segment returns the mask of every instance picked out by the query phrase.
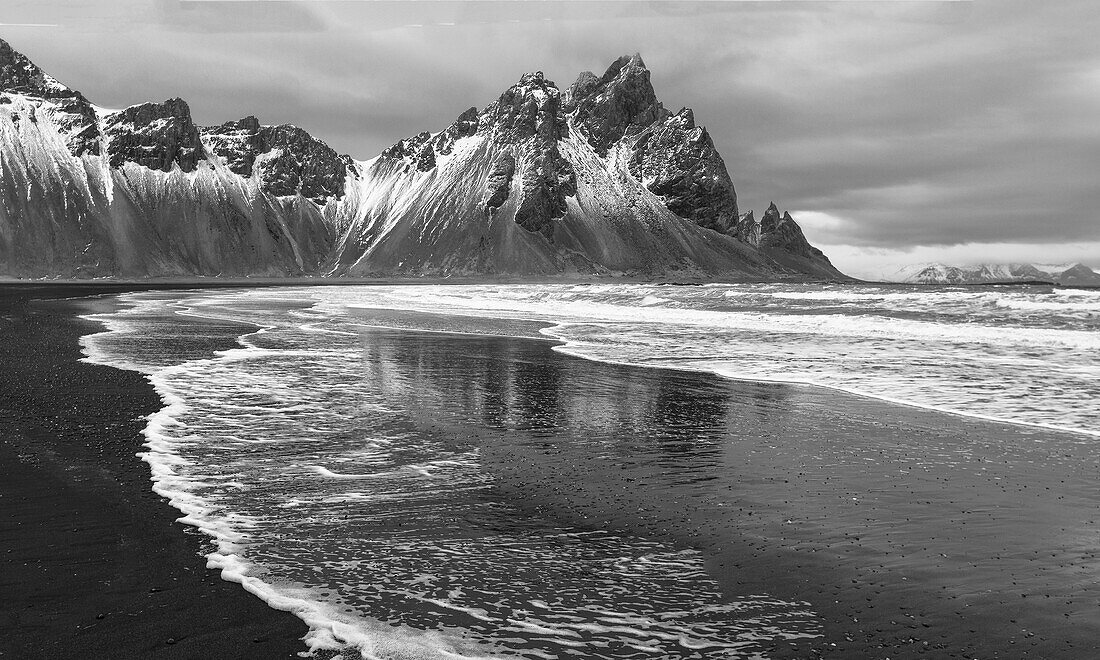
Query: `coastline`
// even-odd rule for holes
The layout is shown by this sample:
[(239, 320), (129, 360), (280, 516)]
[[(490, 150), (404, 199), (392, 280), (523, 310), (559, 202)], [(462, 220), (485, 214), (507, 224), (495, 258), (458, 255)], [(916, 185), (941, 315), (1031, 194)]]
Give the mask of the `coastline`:
[[(596, 362), (553, 351), (554, 342), (533, 339), (378, 329), (373, 335), (445, 366), (469, 361), (461, 373), (473, 374), (498, 355), (548, 371), (615, 383), (630, 382), (654, 393), (667, 415), (708, 414), (707, 401), (724, 411), (712, 426), (730, 438), (715, 458), (748, 516), (698, 502), (690, 514), (671, 497), (658, 472), (651, 473), (629, 462), (601, 471), (603, 457), (569, 449), (549, 464), (540, 445), (527, 447), (501, 435), (483, 432), (486, 467), (499, 481), (498, 496), (536, 517), (554, 513), (561, 523), (652, 535), (704, 553), (710, 573), (730, 595), (761, 592), (810, 602), (821, 617), (827, 637), (795, 646), (777, 640), (769, 657), (1028, 657), (1077, 656), (1098, 650), (1090, 613), (1098, 603), (1086, 569), (1096, 546), (1066, 513), (1090, 513), (1096, 504), (1080, 496), (1090, 484), (1057, 479), (1080, 472), (1070, 464), (1088, 458), (1087, 449), (1074, 450), (1070, 462), (1056, 454), (1058, 435), (865, 399), (822, 388), (738, 381), (710, 374)], [(8, 433), (0, 435), (0, 468), (13, 475), (0, 488), (4, 501), (34, 493), (44, 504), (17, 510), (30, 524), (47, 523), (36, 556), (16, 541), (19, 528), (4, 529), (6, 558), (1, 586), (16, 585), (29, 598), (8, 598), (1, 620), (14, 629), (23, 607), (73, 599), (55, 580), (99, 561), (94, 541), (66, 554), (70, 533), (83, 519), (56, 520), (48, 511), (104, 499), (105, 477), (125, 468), (126, 496), (148, 503), (128, 509), (132, 516), (155, 510), (136, 542), (183, 544), (183, 550), (153, 548), (178, 566), (146, 566), (149, 582), (128, 581), (128, 590), (104, 589), (82, 573), (75, 581), (88, 596), (48, 624), (19, 633), (27, 645), (50, 639), (54, 656), (75, 645), (92, 650), (91, 657), (293, 657), (306, 627), (293, 615), (275, 610), (195, 561), (206, 537), (173, 522), (180, 514), (151, 491), (146, 466), (136, 459), (144, 413), (159, 409), (159, 399), (139, 374), (74, 362), (82, 355), (76, 338), (97, 328), (75, 315), (88, 312), (85, 301), (41, 302), (15, 313), (0, 308), (0, 327), (7, 335), (12, 323), (39, 324), (38, 349), (70, 342), (72, 354), (38, 355), (39, 363), (5, 354), (4, 373), (41, 364), (39, 394), (85, 368), (123, 374), (116, 387), (32, 401), (44, 421), (23, 442), (63, 433), (69, 420), (49, 412), (84, 397), (95, 416), (75, 420), (81, 433), (111, 423), (131, 440), (121, 447), (48, 446), (54, 452), (25, 467), (29, 452), (13, 456)], [(965, 452), (948, 472), (920, 472), (922, 450)], [(36, 594), (15, 579), (36, 559), (57, 568)], [(875, 463), (832, 465), (838, 452), (852, 442), (878, 452)], [(1078, 539), (1047, 537), (1047, 558), (1028, 558), (1031, 547), (1045, 547), (1035, 533), (1060, 526)], [(992, 461), (1015, 440), (1036, 441), (1037, 447), (1011, 453), (1003, 467)], [(134, 607), (130, 611), (100, 609), (116, 592)], [(119, 518), (98, 506), (101, 535)], [(36, 657), (31, 646), (13, 647), (10, 657)], [(686, 445), (659, 449), (672, 459), (681, 460)], [(1075, 594), (1059, 590), (1072, 583), (1059, 573), (1076, 572)], [(108, 413), (97, 408), (105, 399), (123, 403)], [(192, 592), (193, 607), (167, 594)], [(549, 406), (540, 388), (527, 403)], [(6, 382), (0, 392), (3, 402), (18, 382)], [(118, 626), (119, 613), (141, 613)], [(70, 388), (101, 381), (71, 379)], [(119, 550), (123, 565), (136, 546)], [(99, 451), (98, 461), (72, 461)], [(1034, 520), (1013, 517), (1025, 512), (1042, 514)], [(7, 654), (8, 634), (0, 641), (0, 656)], [(572, 378), (552, 378), (546, 382), (577, 382)]]
[(135, 454), (142, 449), (145, 415), (160, 409), (162, 403), (142, 374), (81, 362), (80, 336), (101, 330), (100, 324), (78, 317), (111, 302), (93, 298), (61, 299), (144, 289), (191, 288), (200, 284), (145, 283), (121, 284), (0, 284), (0, 331), (5, 343), (0, 365), (0, 502), (5, 512), (0, 524), (0, 657), (23, 658), (67, 657), (76, 652), (85, 657), (232, 658), (292, 658), (305, 649), (306, 624), (292, 614), (272, 609), (235, 583), (223, 581), (216, 570), (206, 569), (201, 550), (208, 541), (200, 533), (176, 522), (181, 514), (153, 491), (148, 468)]
[[(388, 354), (416, 356), (413, 365), (390, 361), (382, 371), (416, 381), (413, 392), (456, 391), (470, 385), (452, 381), (454, 373), (485, 385), (488, 408), (494, 391), (518, 391), (513, 419), (526, 419), (531, 431), (465, 427), (431, 416), (420, 423), (459, 437), (478, 437), (483, 470), (493, 475), (495, 494), (517, 509), (567, 528), (617, 531), (703, 552), (709, 574), (730, 597), (759, 593), (810, 604), (820, 617), (826, 637), (797, 643), (777, 639), (767, 650), (769, 657), (892, 658), (943, 657), (1090, 657), (1100, 651), (1100, 631), (1093, 614), (1100, 601), (1095, 569), (1095, 458), (1085, 435), (935, 411), (814, 386), (737, 380), (710, 373), (595, 361), (555, 351), (555, 343), (524, 338), (375, 328), (371, 342), (394, 347)], [(416, 403), (419, 410), (444, 410), (451, 403), (431, 397)], [(498, 369), (515, 369), (511, 384), (496, 382)], [(517, 367), (492, 367), (503, 355)], [(631, 426), (642, 415), (657, 425)], [(600, 426), (589, 411), (614, 422)]]
[[(619, 466), (583, 449), (557, 449), (557, 459), (547, 464), (544, 450), (499, 439), (501, 447), (482, 449), (487, 470), (495, 472), (500, 492), (533, 515), (558, 510), (562, 526), (647, 534), (704, 553), (707, 572), (729, 597), (759, 593), (809, 604), (819, 617), (825, 636), (806, 644), (776, 640), (766, 649), (772, 658), (1011, 658), (1092, 657), (1100, 651), (1100, 630), (1092, 613), (1100, 601), (1093, 568), (1095, 520), (1088, 470), (1069, 466), (1096, 463), (1078, 437), (866, 399), (821, 387), (739, 381), (701, 372), (643, 367), (651, 379), (678, 382), (677, 392), (746, 399), (731, 406), (744, 412), (712, 447), (721, 470), (692, 474), (700, 490), (681, 490), (658, 469), (642, 469), (636, 459)], [(925, 449), (931, 456), (957, 452), (961, 460), (946, 468), (922, 461)], [(647, 443), (627, 441), (616, 448), (624, 457), (644, 454)], [(627, 378), (646, 380), (636, 367), (606, 364)], [(686, 443), (668, 456), (684, 462), (696, 449)], [(1036, 445), (999, 454), (1000, 449), (1032, 442)], [(675, 405), (703, 415), (687, 399)], [(850, 444), (860, 448), (846, 456)]]

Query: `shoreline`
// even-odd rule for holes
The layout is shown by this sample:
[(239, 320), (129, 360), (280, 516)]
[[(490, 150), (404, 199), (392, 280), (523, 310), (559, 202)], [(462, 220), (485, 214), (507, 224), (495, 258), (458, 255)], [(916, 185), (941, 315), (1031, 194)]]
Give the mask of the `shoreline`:
[[(548, 336), (546, 337), (558, 346), (555, 350), (572, 357), (611, 365), (672, 371), (713, 376), (735, 383), (758, 385), (772, 385), (814, 388), (900, 407), (917, 409), (928, 413), (957, 417), (969, 420), (999, 425), (1014, 426), (1053, 433), (1079, 435), (1089, 438), (1100, 438), (1100, 430), (1096, 431), (1002, 418), (978, 413), (961, 411), (869, 393), (864, 391), (809, 381), (765, 378), (730, 374), (703, 367), (693, 367), (689, 365), (668, 365), (649, 363), (634, 363), (585, 356), (579, 352), (568, 352), (570, 341)], [(470, 333), (451, 333), (456, 334), (474, 334)], [(424, 332), (434, 332), (427, 330), (420, 330)], [(552, 324), (546, 327), (556, 327)]]
[[(956, 525), (991, 525), (973, 511), (992, 517), (1002, 505), (1020, 508), (1023, 496), (1005, 495), (989, 479), (1002, 479), (973, 471), (973, 465), (916, 477), (879, 475), (864, 479), (857, 465), (844, 466), (848, 474), (812, 473), (814, 464), (795, 465), (777, 460), (762, 464), (759, 457), (738, 449), (726, 466), (735, 469), (741, 460), (756, 462), (756, 471), (739, 476), (757, 515), (752, 525), (718, 510), (691, 515), (666, 505), (660, 491), (639, 492), (622, 511), (609, 507), (613, 501), (623, 509), (620, 491), (637, 490), (637, 481), (621, 482), (614, 472), (586, 474), (572, 465), (560, 465), (545, 474), (512, 483), (506, 472), (515, 468), (513, 455), (503, 458), (502, 493), (516, 495), (516, 507), (540, 516), (546, 508), (560, 511), (564, 519), (580, 527), (600, 523), (628, 532), (659, 527), (661, 536), (705, 553), (709, 572), (731, 595), (759, 589), (778, 596), (802, 598), (811, 602), (824, 624), (827, 638), (794, 649), (779, 641), (769, 651), (773, 657), (899, 658), (916, 657), (1050, 657), (1048, 653), (1077, 654), (1098, 650), (1087, 631), (1096, 627), (1083, 618), (1088, 606), (1096, 607), (1095, 591), (1078, 585), (1076, 593), (1058, 593), (1066, 584), (1045, 573), (1011, 593), (988, 588), (1007, 585), (990, 570), (1000, 561), (1017, 559), (1044, 521), (1019, 522), (1019, 548), (998, 547), (1002, 535), (1017, 529), (1011, 516), (986, 530), (974, 543), (955, 542), (951, 553), (926, 552), (941, 534), (971, 533)], [(788, 383), (733, 379), (717, 373), (657, 366), (634, 366), (595, 361), (558, 350), (561, 340), (443, 332), (382, 328), (382, 333), (456, 335), (418, 343), (446, 345), (459, 341), (531, 343), (539, 348), (524, 349), (524, 353), (556, 355), (546, 363), (581, 362), (580, 371), (616, 374), (645, 381), (675, 381), (687, 388), (717, 388), (757, 402), (743, 407), (746, 412), (774, 418), (761, 426), (759, 420), (747, 419), (750, 430), (737, 430), (742, 442), (754, 438), (751, 428), (777, 431), (795, 438), (799, 432), (827, 446), (841, 448), (848, 442), (880, 443), (897, 456), (876, 459), (885, 466), (918, 460), (920, 450), (930, 447), (911, 438), (941, 443), (934, 447), (969, 451), (980, 466), (983, 452), (996, 452), (1001, 445), (1011, 448), (1011, 439), (1044, 441), (1061, 434), (1041, 427), (1014, 428), (1018, 425), (873, 399), (811, 384), (799, 389)], [(991, 467), (1003, 471), (1004, 483), (1044, 499), (1037, 513), (1066, 514), (1050, 492), (1058, 476), (1068, 476), (1041, 464), (1046, 451), (1027, 448), (1012, 455), (1013, 468)], [(230, 591), (212, 596), (216, 604), (202, 603), (205, 608), (221, 607), (243, 613), (244, 605), (231, 605), (242, 598), (253, 603), (252, 614), (242, 615), (247, 623), (266, 617), (254, 608), (266, 611), (273, 622), (292, 620), (302, 633), (287, 642), (287, 657), (306, 648), (299, 639), (307, 629), (295, 615), (274, 610), (235, 583), (221, 582), (214, 570), (205, 573)], [(237, 656), (223, 646), (239, 629), (214, 629), (208, 642), (213, 657), (281, 657), (274, 647), (247, 639)], [(88, 326), (72, 338), (77, 359), (81, 354), (78, 338), (99, 324), (77, 318), (82, 301), (34, 304), (24, 315), (69, 316), (63, 323)], [(128, 458), (144, 470), (147, 496), (158, 500), (176, 534), (196, 549), (206, 540), (191, 528), (179, 535), (178, 512), (152, 492), (145, 465), (132, 454), (141, 448), (134, 446)], [(169, 638), (152, 647), (159, 657), (203, 657), (203, 653), (184, 650), (188, 638)], [(1072, 551), (1070, 565), (1081, 572), (1095, 546), (1083, 545), (1057, 548)], [(0, 435), (0, 465), (8, 472), (8, 435)], [(119, 468), (110, 461), (124, 462), (126, 452), (118, 451), (99, 469)], [(550, 490), (567, 482), (571, 490), (564, 501)], [(837, 492), (858, 495), (859, 502), (835, 501)], [(925, 510), (917, 496), (943, 498)], [(0, 307), (0, 330), (8, 330), (8, 311)], [(139, 431), (133, 442), (140, 446), (140, 421), (130, 417), (129, 424)], [(828, 486), (827, 482), (838, 477), (850, 481), (841, 487)], [(153, 389), (138, 373), (121, 371), (141, 381), (146, 390)], [(914, 522), (902, 521), (898, 510), (914, 514)], [(1065, 494), (1076, 495), (1084, 481), (1078, 481)], [(191, 617), (192, 611), (176, 611), (170, 618)], [(96, 636), (95, 624), (83, 630), (89, 639)], [(955, 553), (975, 554), (960, 563)], [(888, 488), (900, 487), (910, 492), (890, 494)], [(51, 636), (40, 632), (28, 637), (41, 640)], [(627, 512), (648, 510), (647, 518)], [(203, 625), (188, 618), (186, 628)], [(80, 363), (82, 367), (117, 370)], [(0, 642), (1, 658), (8, 640)], [(34, 486), (16, 483), (17, 490)], [(133, 597), (153, 596), (139, 591)], [(5, 574), (0, 586), (10, 583)], [(1047, 565), (1063, 561), (1046, 559)], [(950, 579), (966, 583), (958, 587)], [(809, 650), (814, 656), (797, 654)], [(11, 657), (38, 657), (25, 654)]]
[(5, 342), (0, 369), (6, 375), (0, 386), (0, 502), (6, 512), (0, 525), (0, 657), (23, 658), (69, 657), (76, 649), (86, 657), (231, 658), (292, 658), (305, 649), (306, 625), (293, 614), (276, 610), (204, 565), (205, 536), (175, 521), (182, 515), (153, 491), (148, 466), (135, 455), (143, 450), (145, 417), (163, 406), (151, 384), (139, 373), (83, 362), (79, 337), (102, 330), (102, 324), (79, 317), (109, 303), (88, 296), (146, 289), (192, 288), (184, 284), (96, 284), (0, 286), (0, 330)]
[(775, 641), (769, 657), (892, 658), (943, 657), (1082, 657), (1100, 651), (1100, 630), (1090, 615), (1100, 599), (1092, 568), (1096, 544), (1085, 539), (1095, 531), (1093, 456), (1083, 441), (1088, 435), (904, 404), (815, 385), (735, 379), (716, 372), (595, 360), (561, 351), (561, 340), (374, 326), (378, 335), (395, 334), (397, 344), (454, 346), (436, 351), (477, 355), (474, 345), (495, 342), (525, 346), (509, 358), (569, 373), (604, 373), (607, 382), (672, 381), (683, 384), (671, 391), (723, 391), (737, 414), (725, 441), (724, 471), (748, 517), (727, 508), (733, 500), (685, 512), (671, 491), (645, 487), (663, 478), (662, 471), (635, 473), (629, 465), (590, 467), (604, 457), (556, 445), (564, 458), (547, 463), (544, 439), (525, 446), (482, 428), (474, 433), (494, 440), (481, 446), (486, 471), (493, 472), (505, 500), (536, 517), (554, 510), (564, 526), (650, 534), (705, 553), (708, 572), (731, 597), (760, 591), (788, 600), (808, 600), (822, 619), (827, 638), (800, 644)]

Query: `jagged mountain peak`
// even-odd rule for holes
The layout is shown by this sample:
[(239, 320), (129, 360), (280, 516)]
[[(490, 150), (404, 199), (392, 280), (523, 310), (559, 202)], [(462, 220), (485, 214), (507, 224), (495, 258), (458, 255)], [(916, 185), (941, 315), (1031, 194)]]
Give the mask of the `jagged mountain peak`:
[(38, 95), (47, 98), (63, 94), (71, 94), (74, 92), (46, 73), (23, 54), (13, 49), (7, 41), (0, 39), (0, 89), (7, 92)]
[(587, 139), (590, 145), (601, 155), (606, 155), (610, 147), (625, 136), (635, 134), (650, 125), (665, 118), (668, 113), (657, 98), (651, 83), (649, 70), (644, 67), (639, 56), (623, 56), (616, 60), (595, 83), (584, 74), (570, 88), (569, 111), (573, 123)]
[[(567, 103), (566, 108), (567, 112), (574, 112), (578, 103), (591, 96), (597, 87), (607, 87), (637, 77), (641, 77), (640, 86), (644, 88), (648, 81), (648, 71), (640, 55), (636, 53), (632, 55), (623, 55), (613, 62), (606, 70), (602, 76), (598, 76), (591, 71), (582, 71), (570, 86), (566, 94)], [(652, 88), (650, 83), (648, 92), (652, 93)], [(643, 71), (646, 75), (642, 76)]]
[(761, 232), (766, 233), (774, 232), (784, 219), (790, 218), (789, 213), (785, 217), (781, 216), (780, 212), (774, 200), (765, 211), (760, 220)]
[(132, 105), (118, 111), (110, 112), (108, 116), (121, 117), (126, 121), (146, 122), (158, 118), (176, 117), (181, 118), (185, 117), (190, 119), (191, 115), (188, 103), (180, 97), (173, 97), (160, 102), (144, 102)]
[(60, 130), (70, 151), (75, 157), (85, 154), (98, 155), (101, 151), (101, 137), (95, 109), (81, 93), (66, 86), (45, 72), (24, 55), (12, 48), (8, 42), (0, 38), (0, 103), (7, 104), (12, 100), (9, 95), (16, 94), (29, 98), (39, 108), (47, 109), (51, 118)]
[[(540, 275), (619, 272), (637, 274), (754, 277), (843, 277), (805, 242), (789, 213), (775, 221), (782, 232), (761, 233), (751, 214), (739, 223), (735, 191), (721, 156), (689, 107), (671, 114), (657, 99), (641, 56), (621, 56), (601, 76), (585, 71), (564, 93), (540, 71), (525, 73), (482, 110), (467, 108), (442, 132), (424, 131), (398, 141), (369, 162), (357, 163), (295, 125), (264, 126), (254, 115), (208, 127), (195, 126), (187, 103), (178, 98), (111, 111), (98, 110), (66, 87), (59, 96), (27, 95), (14, 89), (54, 89), (29, 61), (9, 51), (0, 102), (0, 155), (5, 165), (0, 208), (0, 240), (0, 271), (71, 274), (280, 273), (467, 275)], [(758, 242), (744, 239), (741, 229), (744, 223), (755, 225)], [(107, 149), (101, 161), (73, 159)]]
[(602, 77), (603, 82), (609, 82), (624, 75), (624, 69), (627, 75), (637, 75), (642, 71), (649, 72), (640, 54), (637, 52), (631, 55), (623, 55), (616, 59), (608, 68)]
[(561, 94), (554, 82), (545, 78), (541, 71), (522, 75), (521, 79), (505, 91), (481, 113), (478, 132), (482, 134), (492, 133), (499, 139), (512, 142), (536, 136), (546, 141), (555, 142), (567, 134), (566, 120), (562, 112)]
[(564, 95), (564, 106), (566, 111), (571, 113), (575, 109), (576, 101), (587, 97), (596, 86), (600, 84), (600, 78), (590, 71), (584, 71), (579, 74), (577, 78), (570, 86)]
[[(539, 250), (573, 249), (575, 257), (597, 254), (598, 263), (625, 264), (611, 248), (583, 242), (608, 232), (645, 231), (676, 219), (695, 231), (704, 227), (764, 256), (753, 256), (785, 272), (811, 272), (826, 277), (839, 275), (822, 255), (808, 244), (794, 220), (775, 211), (773, 230), (764, 234), (751, 214), (740, 224), (736, 194), (724, 162), (705, 128), (697, 125), (694, 112), (687, 106), (672, 114), (658, 101), (640, 55), (615, 59), (602, 76), (583, 71), (564, 94), (540, 72), (526, 73), (478, 114), (472, 108), (441, 134), (425, 132), (399, 141), (382, 153), (376, 169), (380, 176), (399, 177), (393, 185), (430, 191), (435, 204), (461, 209), (465, 202), (451, 197), (449, 189), (435, 189), (435, 181), (448, 181), (447, 186), (469, 185), (480, 202), (477, 207), (492, 227), (504, 221), (544, 240)], [(434, 235), (443, 230), (433, 226), (438, 211), (431, 210), (411, 222), (419, 226), (418, 235)], [(443, 161), (444, 149), (473, 134), (478, 138), (459, 158)], [(402, 209), (413, 207), (413, 202), (393, 203)], [(479, 224), (471, 222), (470, 231), (477, 233)]]
[(183, 99), (176, 97), (159, 103), (153, 102), (137, 104), (107, 115), (104, 119), (104, 134), (107, 140), (107, 151), (112, 167), (120, 167), (126, 162), (132, 162), (156, 170), (171, 171), (175, 164), (184, 172), (191, 172), (207, 156), (198, 129), (193, 122), (188, 104)]
[(462, 138), (476, 134), (480, 124), (480, 113), (476, 107), (470, 107), (465, 111), (446, 129), (438, 134), (433, 141), (434, 150), (441, 155), (450, 155), (456, 142)]
[(259, 131), (261, 126), (261, 125), (257, 117), (253, 115), (249, 115), (237, 120), (233, 120), (223, 123), (221, 126), (228, 129), (230, 128), (249, 131)]
[(222, 160), (231, 171), (242, 176), (251, 177), (257, 169), (263, 190), (280, 197), (300, 195), (323, 206), (331, 198), (340, 198), (344, 195), (348, 163), (348, 159), (340, 156), (329, 146), (296, 125), (284, 124), (269, 126), (262, 125), (256, 117), (250, 115), (239, 120), (201, 129), (202, 135), (214, 155)]
[(691, 108), (683, 107), (674, 115), (670, 119), (674, 120), (680, 124), (685, 130), (692, 130), (696, 128), (694, 113)]
[(538, 87), (551, 86), (556, 87), (553, 81), (547, 79), (542, 71), (535, 71), (522, 74), (518, 82), (515, 86), (522, 87)]
[(757, 222), (751, 210), (739, 219), (736, 225), (735, 233), (742, 240), (761, 249), (781, 263), (791, 263), (790, 258), (797, 258), (811, 263), (832, 266), (828, 259), (820, 250), (809, 243), (800, 227), (787, 210), (782, 212), (773, 200)]

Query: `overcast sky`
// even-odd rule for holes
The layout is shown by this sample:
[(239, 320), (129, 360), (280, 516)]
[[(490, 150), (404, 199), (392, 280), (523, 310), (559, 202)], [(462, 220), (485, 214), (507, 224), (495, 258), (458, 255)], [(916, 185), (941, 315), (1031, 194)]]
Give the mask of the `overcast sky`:
[(1100, 4), (1094, 0), (934, 2), (411, 3), (134, 0), (2, 0), (0, 35), (56, 77), (103, 107), (116, 107), (179, 96), (188, 101), (197, 123), (212, 124), (254, 113), (264, 123), (297, 123), (340, 151), (365, 160), (403, 136), (446, 127), (465, 107), (484, 107), (525, 71), (542, 70), (563, 89), (584, 69), (602, 72), (619, 54), (641, 52), (659, 97), (671, 110), (691, 106), (699, 123), (707, 126), (735, 181), (742, 210), (762, 211), (772, 199), (790, 212), (842, 270), (867, 277), (922, 261), (1081, 261), (1100, 268)]

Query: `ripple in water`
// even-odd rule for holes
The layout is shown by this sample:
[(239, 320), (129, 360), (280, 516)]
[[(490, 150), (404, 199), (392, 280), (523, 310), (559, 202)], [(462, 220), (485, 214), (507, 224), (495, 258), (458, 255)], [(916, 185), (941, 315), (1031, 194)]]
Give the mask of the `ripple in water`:
[[(757, 379), (809, 382), (960, 413), (1092, 433), (1100, 426), (1100, 332), (1100, 293), (1043, 287), (981, 288), (772, 285), (728, 285), (703, 287), (518, 285), (503, 287), (338, 287), (132, 294), (133, 309), (104, 317), (110, 332), (84, 339), (91, 359), (149, 373), (168, 406), (149, 423), (150, 461), (157, 489), (216, 540), (210, 562), (277, 607), (294, 610), (314, 628), (308, 642), (316, 649), (357, 649), (368, 657), (758, 657), (775, 639), (804, 640), (820, 635), (820, 626), (807, 605), (756, 594), (729, 594), (707, 575), (700, 553), (652, 535), (570, 524), (562, 501), (517, 508), (515, 496), (555, 461), (553, 474), (571, 474), (560, 462), (590, 457), (627, 472), (645, 461), (665, 480), (661, 488), (686, 501), (701, 492), (698, 479), (721, 479), (722, 467), (709, 461), (706, 448), (721, 420), (653, 413), (662, 396), (632, 382), (562, 383), (505, 340), (488, 353), (452, 340), (441, 354), (422, 334), (373, 332), (372, 327), (563, 339), (565, 352), (606, 362), (686, 367)], [(622, 439), (644, 436), (657, 443), (652, 457)], [(210, 349), (242, 334), (240, 347), (211, 356)], [(566, 451), (563, 446), (593, 445), (589, 454)], [(488, 469), (489, 462), (513, 460), (506, 470)]]
[[(540, 403), (543, 382), (523, 379), (506, 356), (427, 357), (415, 341), (361, 331), (359, 318), (311, 308), (302, 291), (268, 290), (194, 295), (177, 302), (168, 294), (132, 294), (136, 308), (113, 316), (110, 333), (85, 339), (92, 359), (148, 372), (169, 406), (150, 422), (148, 454), (157, 488), (216, 540), (210, 562), (274, 605), (296, 611), (314, 628), (308, 643), (316, 649), (356, 649), (367, 657), (419, 657), (754, 658), (777, 639), (804, 640), (819, 636), (819, 625), (807, 605), (754, 594), (724, 595), (695, 550), (620, 531), (562, 526), (551, 510), (542, 518), (520, 510), (498, 495), (480, 457), (481, 433), (498, 443), (563, 441), (571, 437), (565, 420), (532, 426), (532, 420), (554, 418), (559, 404)], [(243, 337), (241, 347), (209, 356), (210, 341), (234, 329), (233, 322), (253, 322), (264, 327)], [(520, 322), (497, 322), (499, 334), (533, 335), (538, 327)]]

